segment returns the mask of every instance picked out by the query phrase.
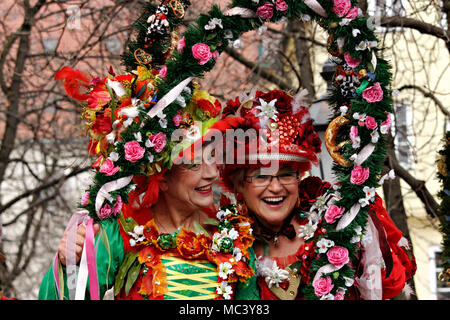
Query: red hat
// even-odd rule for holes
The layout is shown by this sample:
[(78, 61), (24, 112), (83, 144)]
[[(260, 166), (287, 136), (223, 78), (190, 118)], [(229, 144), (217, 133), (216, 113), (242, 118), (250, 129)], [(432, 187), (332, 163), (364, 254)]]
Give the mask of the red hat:
[[(253, 166), (259, 166), (267, 164), (271, 161), (277, 161), (281, 163), (289, 163), (302, 171), (308, 171), (311, 167), (311, 163), (317, 166), (319, 161), (318, 156), (321, 150), (321, 141), (313, 126), (307, 106), (302, 100), (306, 90), (294, 96), (280, 90), (272, 90), (268, 92), (255, 91), (247, 95), (243, 95), (227, 102), (227, 107), (223, 110), (222, 125), (235, 130), (242, 129), (241, 133), (245, 133), (245, 139), (238, 139), (234, 136), (225, 135), (226, 151), (234, 150), (234, 162), (225, 161), (224, 177), (224, 183), (229, 186), (227, 179), (228, 174), (237, 168)], [(245, 153), (245, 159), (238, 158)]]

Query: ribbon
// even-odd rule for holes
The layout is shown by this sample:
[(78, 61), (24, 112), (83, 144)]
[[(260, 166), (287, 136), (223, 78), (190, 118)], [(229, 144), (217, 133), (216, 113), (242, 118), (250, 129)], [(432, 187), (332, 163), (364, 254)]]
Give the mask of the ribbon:
[(317, 0), (303, 0), (304, 3), (312, 10), (321, 16), (327, 18), (328, 16), (327, 14), (323, 8), (318, 2)]
[(360, 165), (372, 154), (375, 148), (375, 145), (371, 143), (370, 143), (364, 147), (359, 153), (357, 156), (357, 159), (355, 160), (355, 164)]
[(373, 219), (369, 216), (366, 226), (366, 239), (371, 239), (364, 241), (362, 244), (363, 250), (361, 261), (358, 265), (358, 269), (362, 265), (361, 275), (356, 276), (355, 280), (358, 284), (358, 289), (363, 300), (382, 300), (382, 290), (381, 269), (380, 265), (382, 254), (380, 249), (379, 234), (373, 222)]
[(131, 181), (133, 177), (134, 176), (127, 176), (107, 183), (102, 186), (98, 192), (96, 197), (95, 204), (95, 209), (98, 214), (106, 197), (111, 203), (113, 200), (109, 193), (116, 190), (120, 189), (128, 185)]
[(369, 216), (371, 217), (374, 224), (378, 232), (380, 250), (381, 250), (384, 262), (385, 262), (386, 270), (385, 279), (389, 277), (393, 268), (393, 260), (391, 252), (390, 247), (387, 240), (384, 228), (381, 222), (378, 218), (375, 211), (373, 210), (369, 210)]
[(189, 83), (193, 78), (192, 77), (188, 77), (173, 88), (158, 101), (154, 106), (147, 114), (150, 118), (152, 118), (162, 111), (169, 105), (180, 95), (183, 90)]
[[(81, 210), (73, 214), (65, 230), (66, 238), (66, 245), (65, 249), (66, 253), (66, 264), (67, 284), (69, 295), (69, 297), (72, 301), (75, 297), (75, 293), (77, 276), (76, 259), (76, 235), (78, 226), (83, 223), (88, 216), (88, 210)], [(64, 285), (63, 283), (63, 279), (60, 279), (59, 270), (59, 260), (58, 253), (56, 253), (53, 263), (53, 273), (58, 293), (61, 299), (63, 299), (63, 293), (62, 289)]]
[(341, 230), (348, 226), (354, 219), (358, 213), (361, 207), (361, 206), (359, 203), (352, 206), (349, 211), (344, 214), (339, 221), (336, 227), (336, 230)]
[(246, 8), (238, 7), (234, 7), (224, 12), (225, 17), (226, 16), (234, 16), (238, 15), (244, 18), (256, 18), (257, 16), (255, 12), (250, 9)]
[(332, 264), (328, 264), (323, 266), (316, 272), (316, 274), (313, 280), (313, 283), (320, 278), (323, 274), (327, 274), (338, 270), (343, 266), (338, 267)]

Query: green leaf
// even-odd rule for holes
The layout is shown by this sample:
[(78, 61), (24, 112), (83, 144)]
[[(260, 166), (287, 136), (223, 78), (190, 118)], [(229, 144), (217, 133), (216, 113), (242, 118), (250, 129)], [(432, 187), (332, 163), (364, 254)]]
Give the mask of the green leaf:
[(124, 231), (128, 233), (129, 232), (133, 232), (134, 227), (137, 226), (138, 226), (138, 224), (134, 219), (130, 218), (125, 219), (122, 214), (119, 215), (119, 220), (121, 224)]
[(115, 279), (114, 290), (114, 295), (117, 295), (122, 288), (124, 284), (124, 281), (129, 269), (138, 256), (138, 253), (129, 252), (126, 256), (124, 261), (119, 269)]
[(200, 233), (204, 233), (205, 235), (209, 236), (209, 234), (204, 227), (199, 224), (199, 223), (195, 221), (194, 224), (194, 230), (196, 234)]
[(138, 277), (141, 269), (141, 265), (138, 261), (138, 263), (134, 265), (131, 267), (127, 277), (127, 280), (125, 286), (125, 291), (126, 295), (128, 295), (130, 290)]
[(142, 88), (141, 88), (137, 94), (137, 98), (139, 99), (145, 92), (147, 88), (147, 84), (144, 84)]
[(205, 222), (204, 220), (202, 224), (207, 225), (212, 225), (217, 226), (219, 225), (219, 221), (213, 218), (208, 218), (210, 219), (206, 219)]

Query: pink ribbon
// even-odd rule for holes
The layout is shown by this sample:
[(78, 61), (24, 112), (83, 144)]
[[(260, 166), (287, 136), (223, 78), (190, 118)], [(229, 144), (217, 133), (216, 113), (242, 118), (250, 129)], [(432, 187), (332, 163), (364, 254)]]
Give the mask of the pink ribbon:
[(323, 8), (318, 2), (317, 0), (303, 0), (306, 5), (312, 10), (321, 16), (327, 18), (325, 17), (329, 17)]
[(85, 238), (86, 248), (86, 253), (88, 270), (90, 291), (90, 296), (91, 300), (99, 300), (99, 288), (97, 272), (96, 259), (94, 244), (95, 242), (95, 235), (93, 225), (93, 218), (90, 218), (87, 223), (86, 230)]
[[(84, 272), (82, 266), (77, 276), (76, 267), (76, 251), (75, 253), (76, 233), (79, 225), (83, 223), (87, 220), (84, 247), (87, 263), (87, 271), (89, 279), (89, 283), (91, 296), (91, 300), (99, 300), (99, 288), (97, 272), (95, 246), (95, 235), (93, 225), (93, 219), (89, 218), (87, 209), (74, 213), (72, 216), (65, 231), (66, 235), (66, 263), (67, 285), (69, 292), (69, 299), (74, 301), (77, 297), (77, 291), (79, 284), (77, 280), (81, 277), (80, 274)], [(60, 262), (59, 261), (58, 253), (56, 253), (53, 263), (53, 274), (59, 298), (64, 299), (61, 295), (61, 287), (65, 285), (60, 282), (58, 268)]]

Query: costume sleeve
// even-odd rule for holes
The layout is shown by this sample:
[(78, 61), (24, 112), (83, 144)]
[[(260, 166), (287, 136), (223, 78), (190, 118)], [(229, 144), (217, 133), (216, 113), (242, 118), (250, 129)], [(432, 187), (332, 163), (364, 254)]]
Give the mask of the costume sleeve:
[[(106, 237), (101, 237), (99, 232), (96, 236), (95, 240), (97, 248), (96, 255), (97, 271), (100, 294), (102, 299), (106, 291), (114, 285), (115, 276), (124, 258), (124, 246), (122, 238), (119, 232), (119, 225), (117, 220), (105, 220), (100, 223), (104, 231), (105, 231)], [(40, 300), (58, 300), (59, 296), (57, 290), (53, 273), (53, 262), (50, 268), (45, 275), (41, 283), (38, 298)], [(64, 300), (68, 300), (69, 298), (65, 268), (66, 267), (62, 267), (64, 283)], [(87, 286), (86, 293), (86, 297), (89, 297), (89, 286)]]
[(258, 289), (256, 272), (256, 268), (255, 264), (256, 258), (253, 248), (249, 247), (249, 256), (250, 260), (249, 263), (250, 267), (255, 271), (255, 275), (253, 275), (250, 279), (245, 282), (238, 282), (236, 289), (235, 300), (260, 300), (260, 294)]
[(382, 275), (383, 299), (390, 299), (400, 294), (406, 283), (415, 273), (416, 269), (416, 265), (414, 256), (408, 245), (408, 241), (403, 236), (401, 231), (396, 226), (384, 207), (382, 199), (377, 195), (376, 201), (371, 207), (375, 212), (378, 219), (383, 227), (392, 258), (392, 270), (389, 277), (385, 278), (386, 272), (386, 268), (382, 268)]

